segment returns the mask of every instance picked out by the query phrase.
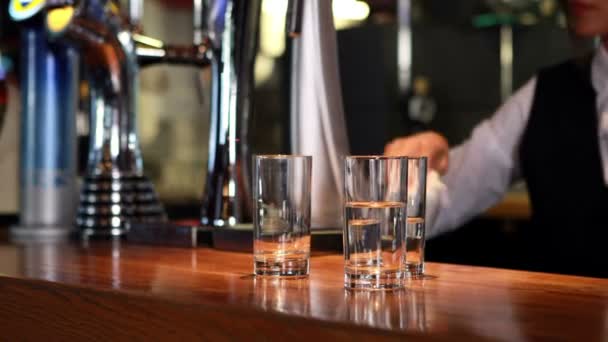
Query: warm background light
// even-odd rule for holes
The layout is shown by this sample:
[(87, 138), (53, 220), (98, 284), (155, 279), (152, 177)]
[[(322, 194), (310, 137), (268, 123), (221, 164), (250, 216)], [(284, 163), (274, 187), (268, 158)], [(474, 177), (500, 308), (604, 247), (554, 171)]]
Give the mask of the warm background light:
[[(274, 59), (280, 57), (285, 51), (285, 22), (287, 7), (287, 0), (263, 0), (262, 5), (262, 11), (260, 21), (260, 50), (256, 60), (256, 66), (255, 71), (257, 83), (262, 83), (266, 81), (271, 77), (275, 64)], [(333, 9), (334, 23), (337, 29), (343, 29), (357, 25), (366, 19), (370, 13), (370, 7), (366, 2), (357, 0), (333, 0)]]

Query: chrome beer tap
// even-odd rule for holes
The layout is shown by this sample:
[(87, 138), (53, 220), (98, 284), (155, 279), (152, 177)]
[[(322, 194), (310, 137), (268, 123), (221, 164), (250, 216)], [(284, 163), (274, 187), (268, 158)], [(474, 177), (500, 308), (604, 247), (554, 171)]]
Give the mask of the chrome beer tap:
[(139, 24), (140, 7), (133, 0), (130, 5), (131, 13), (137, 13), (137, 17), (132, 20), (124, 16), (116, 2), (105, 0), (82, 0), (73, 4), (69, 1), (55, 1), (47, 15), (47, 30), (76, 44), (81, 50), (86, 67), (85, 72), (90, 82), (91, 120), (91, 143), (88, 159), (87, 172), (82, 185), (76, 223), (84, 236), (105, 235), (117, 236), (127, 232), (130, 224), (162, 221), (166, 220), (166, 215), (152, 184), (144, 174), (143, 165), (136, 125), (139, 67), (156, 63), (182, 63), (198, 65), (209, 65), (207, 49), (203, 44), (185, 47), (170, 46), (141, 34)]
[[(251, 215), (249, 173), (249, 156), (247, 130), (253, 102), (253, 74), (258, 38), (261, 0), (194, 0), (194, 45), (187, 47), (169, 46), (145, 36), (140, 31), (141, 1), (132, 0), (128, 3), (132, 20), (125, 20), (116, 9), (114, 2), (99, 0), (83, 0), (74, 7), (74, 16), (61, 32), (80, 44), (89, 55), (86, 59), (93, 69), (93, 133), (88, 176), (82, 192), (78, 223), (85, 232), (108, 232), (119, 235), (125, 231), (124, 222), (133, 219), (146, 221), (163, 219), (164, 215), (151, 185), (143, 175), (134, 119), (136, 110), (137, 76), (139, 66), (157, 63), (184, 63), (211, 67), (211, 109), (207, 176), (201, 213), (201, 224), (217, 227), (232, 227), (249, 221)], [(298, 36), (301, 23), (302, 0), (289, 0), (288, 30), (291, 36)], [(119, 193), (121, 189), (144, 189), (143, 196), (127, 197), (135, 200), (124, 207), (130, 210), (125, 212), (118, 203), (98, 201), (95, 196), (103, 190), (106, 199), (127, 199)], [(98, 203), (105, 203), (103, 207), (98, 210)], [(124, 213), (130, 214), (123, 220)], [(119, 213), (114, 215), (113, 208)]]
[(207, 173), (201, 216), (201, 224), (216, 227), (230, 227), (249, 221), (251, 215), (249, 173), (249, 154), (247, 140), (248, 121), (252, 111), (253, 91), (253, 71), (257, 45), (261, 0), (208, 0), (203, 3), (205, 19), (204, 34), (209, 41), (213, 58), (211, 63), (212, 83), (209, 146)]
[[(254, 75), (254, 61), (257, 53), (261, 0), (194, 0), (194, 46), (205, 46), (205, 62), (210, 62), (212, 78), (211, 85), (209, 146), (206, 179), (201, 212), (201, 224), (206, 226), (221, 227), (234, 227), (251, 221), (250, 173), (249, 169), (250, 155), (248, 144), (248, 122), (253, 109)], [(287, 30), (290, 37), (298, 37), (301, 29), (303, 0), (288, 0)]]

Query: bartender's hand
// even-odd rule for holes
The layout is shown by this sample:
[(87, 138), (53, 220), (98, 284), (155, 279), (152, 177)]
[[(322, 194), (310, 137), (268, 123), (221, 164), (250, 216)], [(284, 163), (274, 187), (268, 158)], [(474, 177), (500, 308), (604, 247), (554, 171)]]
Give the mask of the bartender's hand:
[(441, 134), (429, 131), (416, 134), (410, 136), (397, 138), (388, 143), (385, 147), (384, 154), (388, 156), (424, 156), (428, 157), (428, 162), (429, 168), (436, 171), (442, 175), (447, 171), (449, 159), (449, 146), (447, 141)]

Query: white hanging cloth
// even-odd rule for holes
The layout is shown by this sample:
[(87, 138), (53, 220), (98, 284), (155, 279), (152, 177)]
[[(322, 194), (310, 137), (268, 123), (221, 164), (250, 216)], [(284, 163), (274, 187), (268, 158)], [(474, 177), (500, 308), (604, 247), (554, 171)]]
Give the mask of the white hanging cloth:
[(303, 4), (302, 30), (300, 38), (296, 39), (293, 54), (294, 61), (292, 89), (291, 126), (293, 154), (313, 155), (312, 192), (311, 196), (312, 204), (311, 228), (340, 228), (342, 224), (343, 206), (343, 157), (349, 153), (349, 147), (341, 91), (339, 72), (336, 33), (333, 22), (331, 1), (323, 0), (305, 0)]

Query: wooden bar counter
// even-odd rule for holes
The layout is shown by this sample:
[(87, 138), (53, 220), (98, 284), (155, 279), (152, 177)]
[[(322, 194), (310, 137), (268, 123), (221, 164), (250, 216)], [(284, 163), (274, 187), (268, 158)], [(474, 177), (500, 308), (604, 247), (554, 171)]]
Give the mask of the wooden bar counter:
[(0, 336), (8, 341), (40, 339), (62, 340), (289, 340), (323, 341), (328, 340), (446, 340), (515, 340), (608, 341), (608, 280), (432, 263), (427, 264), (428, 277), (421, 280), (412, 280), (405, 291), (389, 292), (349, 292), (342, 289), (343, 262), (342, 255), (317, 253), (311, 258), (311, 274), (308, 279), (292, 280), (261, 279), (252, 277), (252, 255), (245, 253), (224, 252), (206, 248), (189, 249), (146, 246), (107, 242), (14, 245), (5, 242), (0, 247)]

